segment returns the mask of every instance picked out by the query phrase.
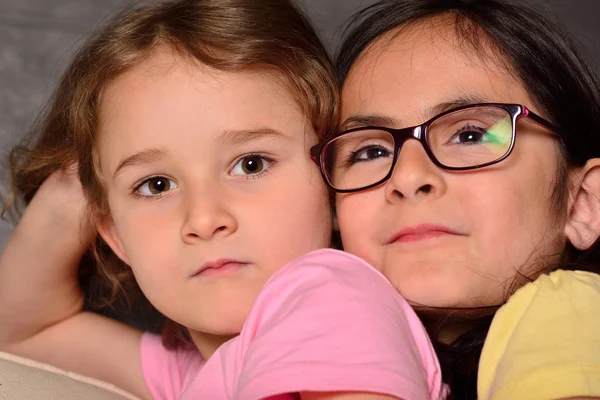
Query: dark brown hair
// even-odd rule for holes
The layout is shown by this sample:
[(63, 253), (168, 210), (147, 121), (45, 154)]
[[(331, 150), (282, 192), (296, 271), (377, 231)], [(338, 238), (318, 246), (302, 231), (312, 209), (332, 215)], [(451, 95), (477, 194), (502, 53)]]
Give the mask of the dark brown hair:
[[(337, 117), (337, 89), (328, 57), (314, 30), (302, 14), (288, 0), (182, 0), (162, 2), (126, 9), (93, 34), (76, 54), (60, 80), (54, 95), (24, 143), (11, 151), (9, 160), (12, 176), (11, 199), (4, 209), (15, 208), (15, 199), (20, 198), (27, 204), (45, 179), (53, 172), (77, 164), (79, 168), (79, 176), (90, 205), (90, 215), (96, 219), (109, 212), (103, 188), (94, 166), (94, 150), (98, 128), (98, 114), (101, 94), (111, 81), (149, 57), (158, 47), (168, 47), (192, 62), (200, 63), (222, 71), (245, 71), (252, 70), (269, 71), (281, 77), (311, 122), (318, 137), (323, 138), (334, 129)], [(104, 305), (111, 304), (122, 288), (121, 284), (133, 280), (130, 269), (116, 258), (98, 236), (92, 252), (84, 260), (92, 261), (96, 275), (101, 276), (107, 289), (101, 299)], [(168, 348), (177, 345), (177, 337), (186, 337), (185, 331), (172, 324), (167, 325), (163, 339)]]

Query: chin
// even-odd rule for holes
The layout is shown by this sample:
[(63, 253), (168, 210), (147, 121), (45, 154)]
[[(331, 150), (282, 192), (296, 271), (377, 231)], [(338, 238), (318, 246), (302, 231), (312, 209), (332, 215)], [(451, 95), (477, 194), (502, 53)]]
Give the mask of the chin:
[(499, 303), (490, 299), (484, 299), (478, 296), (477, 292), (471, 288), (458, 286), (449, 287), (450, 283), (446, 286), (442, 286), (425, 283), (421, 285), (405, 286), (399, 289), (399, 291), (411, 306), (416, 309), (422, 307), (426, 308), (453, 309), (479, 309), (496, 305)]
[(230, 310), (223, 310), (216, 314), (205, 316), (201, 322), (200, 331), (213, 335), (220, 336), (234, 336), (240, 333), (247, 317), (247, 313), (241, 313), (233, 312)]
[(196, 321), (195, 325), (188, 328), (191, 332), (195, 332), (197, 336), (221, 337), (226, 338), (230, 338), (239, 335), (242, 329), (242, 325), (234, 324), (229, 324), (225, 325), (219, 321)]
[(184, 312), (177, 315), (171, 315), (170, 318), (181, 325), (185, 326), (191, 331), (199, 332), (205, 335), (220, 336), (234, 336), (240, 333), (248, 313), (248, 310), (230, 307), (220, 307), (210, 306), (214, 303), (206, 302), (202, 304), (191, 304), (183, 310)]
[(397, 279), (393, 284), (398, 291), (407, 301), (412, 306), (451, 308), (471, 307), (474, 306), (469, 300), (467, 294), (473, 291), (461, 285), (458, 279), (454, 278), (443, 278), (439, 275), (434, 277), (422, 274)]

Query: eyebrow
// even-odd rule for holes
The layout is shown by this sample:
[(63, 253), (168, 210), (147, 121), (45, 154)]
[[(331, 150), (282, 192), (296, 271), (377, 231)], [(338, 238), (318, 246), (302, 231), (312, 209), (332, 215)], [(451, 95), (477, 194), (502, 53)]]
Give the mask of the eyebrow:
[[(358, 115), (347, 117), (340, 127), (341, 132), (354, 128), (372, 126), (387, 127), (392, 128), (401, 126), (401, 121), (392, 117), (374, 114), (375, 115)], [(482, 103), (486, 103), (490, 100), (480, 95), (466, 94), (451, 100), (439, 103), (427, 110), (426, 115), (426, 120), (430, 119), (437, 115), (452, 109), (459, 107)]]
[[(269, 128), (259, 128), (261, 129), (243, 130), (234, 130), (226, 131), (220, 135), (219, 140), (222, 144), (232, 145), (235, 146), (265, 137), (273, 137), (290, 138), (290, 136), (280, 131)], [(165, 158), (168, 156), (167, 152), (161, 149), (154, 148), (144, 150), (128, 157), (119, 163), (113, 175), (113, 179), (124, 169), (138, 165), (155, 162)]]
[(340, 127), (340, 131), (343, 131), (354, 128), (370, 126), (391, 127), (399, 125), (397, 121), (393, 118), (385, 116), (377, 115), (357, 115), (348, 117)]
[(167, 152), (163, 150), (154, 148), (152, 149), (147, 149), (132, 155), (126, 158), (119, 163), (113, 175), (113, 179), (124, 169), (138, 165), (155, 162), (162, 159), (167, 157)]
[(436, 105), (429, 110), (427, 117), (428, 119), (432, 118), (437, 115), (455, 108), (477, 104), (484, 103), (489, 103), (490, 100), (480, 95), (470, 94), (465, 94), (449, 101), (443, 102)]
[(275, 129), (269, 128), (260, 128), (256, 129), (229, 130), (222, 133), (219, 138), (220, 143), (234, 146), (264, 138), (279, 138), (290, 139), (290, 135)]

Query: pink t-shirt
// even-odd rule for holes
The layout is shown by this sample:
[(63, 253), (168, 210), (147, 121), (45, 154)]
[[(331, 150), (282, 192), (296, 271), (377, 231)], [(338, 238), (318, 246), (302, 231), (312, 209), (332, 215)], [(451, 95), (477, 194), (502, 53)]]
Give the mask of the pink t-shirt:
[(412, 309), (380, 273), (364, 261), (347, 253), (329, 249), (312, 252), (288, 264), (271, 277), (259, 295), (240, 334), (224, 344), (205, 362), (195, 348), (172, 351), (164, 350), (157, 336), (144, 334), (141, 347), (142, 366), (147, 384), (155, 399), (227, 399), (246, 400), (295, 398), (290, 394), (307, 391), (328, 392), (374, 392), (409, 400), (446, 398), (448, 388), (442, 384), (439, 364), (424, 328)]

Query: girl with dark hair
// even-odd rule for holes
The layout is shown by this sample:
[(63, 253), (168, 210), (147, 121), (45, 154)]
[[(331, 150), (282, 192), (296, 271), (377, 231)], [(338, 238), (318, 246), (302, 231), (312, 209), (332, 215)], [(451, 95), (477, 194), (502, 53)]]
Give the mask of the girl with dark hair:
[(329, 185), (336, 193), (337, 214), (344, 249), (364, 259), (381, 271), (418, 312), (435, 343), (445, 377), (456, 398), (476, 398), (475, 385), (478, 376), (479, 399), (542, 399), (600, 395), (600, 316), (595, 309), (600, 293), (597, 241), (600, 230), (600, 90), (598, 78), (579, 54), (570, 37), (540, 14), (522, 5), (499, 0), (383, 0), (356, 15), (337, 57), (336, 68), (342, 97), (340, 134), (312, 150)]

